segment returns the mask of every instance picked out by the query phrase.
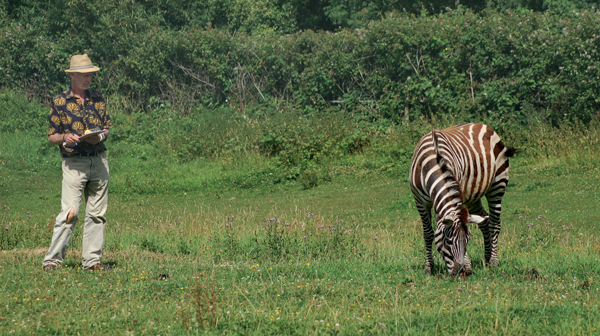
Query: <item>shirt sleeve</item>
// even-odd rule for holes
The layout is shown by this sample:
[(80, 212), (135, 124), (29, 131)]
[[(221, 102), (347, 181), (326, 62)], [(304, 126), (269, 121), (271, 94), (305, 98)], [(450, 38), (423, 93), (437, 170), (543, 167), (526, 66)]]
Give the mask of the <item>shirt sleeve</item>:
[(109, 129), (113, 127), (113, 123), (111, 119), (105, 104), (104, 100), (103, 99), (103, 104), (104, 108), (100, 113), (101, 118), (103, 127), (101, 128), (105, 129)]
[(50, 108), (49, 123), (48, 136), (58, 133), (64, 133), (64, 129), (57, 109), (55, 105), (55, 102), (53, 101)]
[(99, 122), (101, 123), (97, 126), (101, 126), (102, 129), (109, 129), (114, 126), (113, 125), (112, 121), (109, 115), (104, 98), (100, 93), (96, 92), (98, 99), (98, 101), (96, 102), (94, 107), (99, 117)]

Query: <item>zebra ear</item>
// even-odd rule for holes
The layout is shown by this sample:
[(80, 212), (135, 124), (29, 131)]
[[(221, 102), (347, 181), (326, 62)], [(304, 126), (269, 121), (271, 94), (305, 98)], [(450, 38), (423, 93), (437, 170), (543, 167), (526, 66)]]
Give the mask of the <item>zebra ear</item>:
[(442, 218), (441, 222), (447, 227), (452, 227), (454, 222), (452, 218), (448, 215), (443, 218)]
[(468, 221), (469, 223), (480, 224), (487, 220), (490, 217), (488, 216), (470, 215), (469, 214)]

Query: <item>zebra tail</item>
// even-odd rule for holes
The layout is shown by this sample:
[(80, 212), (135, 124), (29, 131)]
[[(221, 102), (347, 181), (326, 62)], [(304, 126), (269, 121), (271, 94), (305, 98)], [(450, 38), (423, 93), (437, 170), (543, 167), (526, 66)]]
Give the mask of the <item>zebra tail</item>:
[[(508, 157), (513, 157), (514, 155), (522, 152), (522, 150), (512, 147), (506, 147), (506, 151), (505, 156)], [(437, 153), (437, 150), (436, 151)]]

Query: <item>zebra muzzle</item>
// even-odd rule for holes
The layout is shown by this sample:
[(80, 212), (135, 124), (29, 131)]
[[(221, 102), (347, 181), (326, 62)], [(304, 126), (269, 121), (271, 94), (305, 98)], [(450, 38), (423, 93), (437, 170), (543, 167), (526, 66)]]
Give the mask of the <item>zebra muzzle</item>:
[(450, 274), (452, 276), (460, 276), (462, 275), (467, 276), (472, 274), (472, 272), (468, 266), (468, 264), (466, 261), (462, 263), (456, 262), (455, 261), (454, 267), (451, 269)]

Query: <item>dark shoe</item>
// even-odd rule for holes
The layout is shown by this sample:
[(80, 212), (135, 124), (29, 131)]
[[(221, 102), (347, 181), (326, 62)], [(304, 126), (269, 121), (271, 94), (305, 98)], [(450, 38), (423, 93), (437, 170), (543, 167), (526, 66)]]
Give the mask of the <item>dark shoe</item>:
[(43, 270), (45, 271), (49, 271), (53, 270), (57, 268), (57, 265), (52, 264), (48, 264), (44, 266), (43, 265)]
[(169, 275), (167, 274), (160, 274), (156, 277), (152, 279), (157, 280), (165, 280), (169, 278)]
[(99, 263), (87, 268), (87, 270), (96, 271), (106, 271), (111, 269), (111, 266), (109, 265), (107, 265)]

